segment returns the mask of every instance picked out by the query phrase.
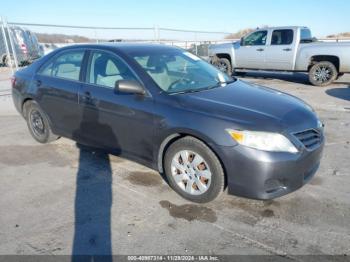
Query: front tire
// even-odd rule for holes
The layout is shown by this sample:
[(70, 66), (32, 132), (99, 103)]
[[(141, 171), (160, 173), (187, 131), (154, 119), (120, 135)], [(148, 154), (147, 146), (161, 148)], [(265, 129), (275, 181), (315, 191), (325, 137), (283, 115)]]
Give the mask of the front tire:
[(191, 201), (199, 203), (206, 203), (211, 201), (218, 197), (224, 190), (224, 172), (220, 162), (212, 150), (199, 140), (195, 138), (187, 136), (176, 141), (170, 145), (166, 152), (164, 159), (165, 174), (171, 187), (180, 195), (184, 198)]
[(229, 75), (230, 77), (232, 74), (232, 66), (230, 61), (228, 60), (230, 59), (224, 58), (219, 58), (215, 65), (219, 70)]
[(309, 73), (309, 80), (312, 85), (317, 86), (326, 86), (330, 84), (335, 80), (337, 79), (338, 73), (336, 68), (333, 63), (326, 61), (321, 61), (323, 62), (318, 62), (316, 63), (310, 68)]
[(27, 123), (28, 128), (33, 138), (37, 141), (44, 144), (44, 143), (48, 143), (57, 140), (58, 138), (59, 137), (54, 134), (53, 134), (49, 124), (49, 121), (47, 116), (39, 106), (36, 102), (31, 100), (31, 101), (26, 102), (24, 105), (25, 112), (25, 116)]

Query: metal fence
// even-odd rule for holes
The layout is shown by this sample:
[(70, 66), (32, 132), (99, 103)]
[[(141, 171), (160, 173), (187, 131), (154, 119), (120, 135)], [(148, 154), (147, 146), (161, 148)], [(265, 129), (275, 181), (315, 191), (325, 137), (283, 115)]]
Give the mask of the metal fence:
[(203, 57), (208, 56), (208, 46), (219, 41), (230, 41), (224, 38), (230, 33), (226, 32), (196, 31), (158, 27), (160, 26), (149, 27), (109, 27), (60, 25), (27, 23), (6, 21), (7, 20), (1, 17), (0, 24), (1, 28), (0, 37), (0, 92), (8, 87), (10, 76), (19, 68), (28, 64), (39, 57), (50, 52), (55, 49), (64, 46), (80, 43), (103, 42), (150, 42), (178, 46)]
[(179, 46), (183, 48), (188, 49), (194, 53), (203, 56), (207, 56), (207, 46), (211, 43), (224, 40), (230, 34), (227, 32), (197, 31), (160, 27), (156, 26), (152, 27), (111, 27), (89, 26), (56, 25), (48, 24), (21, 23), (15, 22), (9, 22), (9, 26), (18, 26), (29, 29), (30, 31), (35, 32), (41, 42), (45, 44), (44, 46), (45, 52), (49, 51), (57, 46), (68, 45), (68, 44), (92, 42), (106, 42), (110, 41), (115, 42), (153, 42)]
[(17, 60), (18, 62), (17, 56), (17, 52), (14, 39), (13, 32), (7, 24), (5, 19), (1, 18), (0, 23), (0, 97), (9, 93), (10, 85), (10, 77), (18, 67)]
[[(0, 23), (1, 28), (0, 37), (0, 95), (3, 88), (4, 81), (9, 84), (9, 78), (19, 67), (27, 65), (37, 58), (57, 48), (78, 43), (105, 42), (109, 41), (114, 42), (150, 42), (178, 46), (204, 58), (208, 57), (208, 47), (212, 44), (227, 42), (237, 41), (237, 39), (226, 39), (230, 32), (188, 30), (155, 26), (151, 27), (128, 27), (80, 26), (29, 23), (21, 22), (7, 22), (5, 18), (1, 18)], [(325, 41), (344, 41), (335, 39), (322, 39)]]

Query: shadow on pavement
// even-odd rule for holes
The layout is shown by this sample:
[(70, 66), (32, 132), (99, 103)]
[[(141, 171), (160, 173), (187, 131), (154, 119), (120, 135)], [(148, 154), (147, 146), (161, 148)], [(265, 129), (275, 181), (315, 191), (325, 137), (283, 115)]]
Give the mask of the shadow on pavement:
[[(72, 251), (72, 261), (112, 261), (111, 226), (111, 211), (113, 195), (112, 188), (112, 170), (108, 152), (77, 144), (79, 151), (79, 163), (76, 181), (75, 211), (75, 227)], [(82, 134), (87, 134), (98, 138), (102, 136), (108, 139), (113, 145), (117, 145), (117, 141), (111, 128), (107, 125), (99, 123), (99, 114), (97, 108), (91, 107), (83, 111), (83, 119), (78, 130), (74, 131), (73, 138), (77, 141), (83, 141)]]
[(326, 93), (331, 96), (345, 100), (346, 100), (350, 101), (350, 86), (342, 88), (334, 88), (326, 90)]

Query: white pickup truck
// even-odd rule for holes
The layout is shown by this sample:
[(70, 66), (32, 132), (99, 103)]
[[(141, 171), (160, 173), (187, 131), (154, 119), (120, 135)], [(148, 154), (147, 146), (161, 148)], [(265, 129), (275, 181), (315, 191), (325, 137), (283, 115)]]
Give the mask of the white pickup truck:
[(291, 27), (275, 27), (258, 29), (252, 32), (237, 42), (212, 45), (209, 48), (209, 52), (210, 62), (226, 73), (231, 74), (241, 70), (260, 70), (305, 72), (309, 72), (309, 80), (313, 85), (322, 86), (328, 85), (345, 73), (350, 73), (350, 42), (320, 42), (311, 36), (311, 31), (306, 27), (301, 27), (293, 26)]

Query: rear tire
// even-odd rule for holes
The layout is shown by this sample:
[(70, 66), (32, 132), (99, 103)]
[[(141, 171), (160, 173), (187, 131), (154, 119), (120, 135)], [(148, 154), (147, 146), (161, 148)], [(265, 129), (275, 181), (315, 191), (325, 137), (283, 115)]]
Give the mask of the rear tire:
[(30, 100), (24, 104), (24, 110), (28, 128), (33, 138), (37, 141), (41, 143), (48, 143), (56, 140), (59, 138), (57, 135), (53, 134), (51, 129), (47, 115), (44, 112), (35, 101)]
[(317, 86), (326, 86), (332, 83), (337, 78), (338, 74), (337, 70), (334, 64), (330, 62), (326, 61), (321, 61), (323, 62), (318, 62), (313, 65), (312, 66), (309, 71), (309, 80), (312, 85)]
[(218, 197), (224, 190), (224, 183), (225, 181), (224, 172), (220, 162), (212, 150), (199, 140), (193, 137), (187, 136), (176, 141), (170, 145), (165, 154), (164, 161), (164, 170), (170, 185), (179, 195), (188, 200), (199, 203), (206, 203), (211, 201)]

